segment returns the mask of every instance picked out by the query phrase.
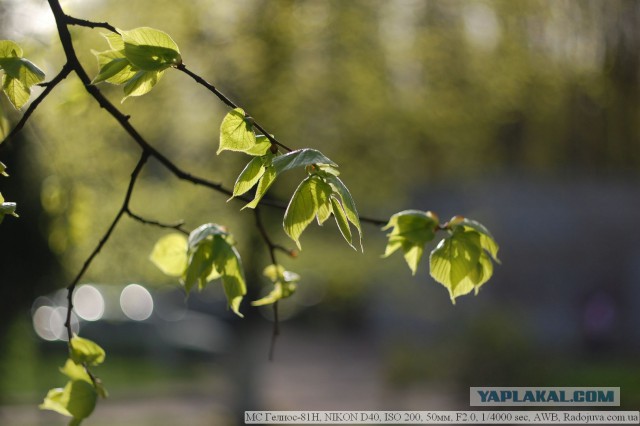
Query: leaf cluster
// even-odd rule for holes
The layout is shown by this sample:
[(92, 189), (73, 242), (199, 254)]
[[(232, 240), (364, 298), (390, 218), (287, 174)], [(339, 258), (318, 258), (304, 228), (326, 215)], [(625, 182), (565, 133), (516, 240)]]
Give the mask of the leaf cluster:
[(105, 352), (100, 346), (90, 340), (74, 336), (69, 342), (70, 356), (65, 365), (59, 369), (69, 380), (63, 388), (50, 389), (39, 408), (46, 410), (51, 410), (72, 418), (68, 426), (77, 426), (81, 424), (82, 420), (90, 416), (95, 407), (98, 396), (105, 398), (109, 395), (99, 379), (91, 374), (88, 369), (89, 366), (97, 366), (104, 362)]
[(9, 40), (0, 40), (0, 69), (4, 71), (2, 78), (2, 89), (12, 104), (16, 109), (20, 109), (28, 102), (31, 91), (31, 87), (43, 81), (46, 76), (43, 71), (30, 61), (23, 57), (23, 49), (16, 43)]
[(407, 210), (393, 215), (383, 230), (392, 229), (388, 236), (388, 243), (383, 257), (388, 257), (400, 248), (411, 271), (415, 275), (426, 245), (435, 238), (436, 230), (446, 230), (448, 235), (440, 241), (430, 255), (430, 275), (448, 290), (451, 300), (455, 304), (456, 297), (468, 294), (475, 289), (476, 295), (481, 287), (493, 275), (493, 262), (499, 262), (497, 255), (499, 247), (488, 230), (479, 222), (458, 216), (441, 226), (437, 215), (429, 211)]
[(179, 65), (182, 61), (178, 46), (169, 35), (159, 30), (147, 27), (142, 27), (127, 31), (119, 29), (117, 33), (103, 34), (112, 49), (100, 52), (92, 51), (98, 60), (99, 68), (98, 75), (93, 79), (92, 84), (106, 82), (117, 85), (124, 85), (123, 89), (125, 96), (122, 101), (131, 96), (140, 96), (149, 92), (159, 81), (167, 68)]
[(235, 247), (233, 237), (220, 225), (209, 223), (200, 226), (188, 235), (188, 239), (184, 234), (174, 233), (162, 237), (155, 245), (150, 256), (151, 261), (163, 272), (170, 276), (178, 277), (188, 294), (196, 285), (199, 290), (204, 289), (207, 284), (213, 280), (220, 279), (226, 296), (228, 305), (237, 315), (242, 316), (239, 310), (241, 301), (246, 292), (246, 284), (240, 256)]

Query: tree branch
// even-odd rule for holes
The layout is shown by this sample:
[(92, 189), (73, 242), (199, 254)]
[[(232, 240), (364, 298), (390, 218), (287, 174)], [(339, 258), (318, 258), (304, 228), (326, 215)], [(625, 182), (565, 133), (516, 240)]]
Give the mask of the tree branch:
[(77, 18), (70, 16), (65, 14), (65, 18), (64, 19), (67, 25), (72, 25), (85, 27), (92, 28), (103, 28), (115, 33), (118, 33), (117, 29), (108, 23), (106, 22), (95, 22)]
[[(184, 63), (181, 63), (175, 67), (189, 76), (197, 82), (213, 93), (226, 105), (233, 109), (239, 108), (237, 105), (221, 92), (213, 85), (198, 75), (188, 69)], [(281, 147), (289, 152), (294, 151), (279, 141), (268, 132), (258, 123), (254, 119), (253, 126), (262, 132), (267, 139), (273, 144)]]

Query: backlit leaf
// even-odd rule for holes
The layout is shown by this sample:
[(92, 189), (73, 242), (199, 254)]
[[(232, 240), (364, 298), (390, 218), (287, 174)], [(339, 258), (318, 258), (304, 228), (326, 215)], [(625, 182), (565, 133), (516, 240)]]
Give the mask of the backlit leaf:
[(163, 71), (137, 71), (134, 76), (125, 83), (124, 88), (125, 97), (122, 100), (123, 103), (128, 97), (135, 96), (141, 96), (151, 91), (163, 75)]
[(339, 201), (335, 197), (331, 197), (332, 210), (337, 224), (341, 233), (345, 239), (351, 247), (355, 248), (352, 243), (352, 236), (348, 221), (345, 213), (342, 206)]
[(173, 40), (169, 35), (159, 30), (147, 27), (142, 27), (127, 31), (120, 30), (124, 44), (124, 54), (134, 67), (144, 71), (161, 71), (171, 66), (177, 65), (181, 62), (181, 58), (177, 44)]
[(216, 269), (221, 276), (223, 288), (226, 296), (228, 305), (234, 313), (241, 317), (243, 316), (239, 310), (242, 299), (246, 292), (246, 286), (243, 269), (240, 256), (236, 249), (220, 236), (216, 236), (214, 250), (214, 262)]
[(251, 189), (260, 179), (264, 174), (266, 169), (264, 165), (261, 157), (255, 157), (247, 164), (238, 177), (234, 185), (232, 198), (245, 193)]
[(299, 239), (302, 233), (313, 220), (317, 212), (318, 208), (317, 199), (318, 201), (318, 185), (319, 177), (311, 175), (302, 181), (291, 198), (285, 213), (283, 226), (286, 233), (297, 245), (300, 250), (301, 246)]
[[(467, 294), (473, 290), (475, 286), (484, 283), (488, 277), (485, 273), (484, 266), (480, 259), (482, 252), (480, 244), (480, 234), (475, 231), (468, 231), (458, 228), (451, 235), (443, 239), (432, 252), (430, 258), (431, 276), (447, 288), (454, 304), (456, 297)], [(478, 271), (478, 265), (484, 269)]]
[(253, 200), (244, 206), (243, 208), (255, 208), (259, 202), (266, 193), (275, 180), (277, 176), (274, 167), (269, 166), (265, 170), (264, 174), (263, 174), (258, 183), (255, 195)]
[(177, 233), (173, 233), (160, 238), (155, 244), (150, 256), (150, 259), (164, 274), (175, 277), (181, 277), (184, 273), (187, 267), (187, 252), (188, 248), (187, 237), (182, 234)]
[(248, 149), (245, 153), (255, 156), (262, 156), (266, 154), (270, 151), (271, 145), (271, 141), (264, 135), (256, 135), (256, 144), (252, 147)]
[(281, 265), (269, 265), (263, 270), (263, 275), (270, 279), (274, 283), (274, 287), (271, 292), (264, 297), (258, 300), (251, 302), (252, 306), (263, 306), (268, 304), (272, 304), (280, 300), (291, 296), (295, 292), (297, 285), (296, 283), (300, 280), (300, 276), (297, 274), (290, 271), (286, 271)]
[(384, 230), (394, 228), (388, 235), (388, 242), (383, 257), (388, 257), (397, 250), (401, 248), (405, 259), (414, 276), (416, 274), (418, 265), (423, 253), (425, 244), (432, 240), (435, 235), (435, 231), (438, 225), (438, 219), (436, 215), (431, 212), (426, 212), (415, 210), (406, 210), (393, 215), (386, 226), (382, 228)]
[(105, 351), (98, 345), (94, 342), (90, 340), (76, 336), (73, 336), (70, 342), (70, 356), (72, 360), (78, 364), (94, 365), (98, 365), (105, 361)]
[(330, 184), (333, 189), (333, 191), (339, 195), (341, 203), (344, 208), (346, 216), (349, 222), (351, 222), (358, 231), (359, 237), (359, 242), (360, 250), (363, 251), (362, 240), (362, 232), (359, 217), (355, 203), (347, 187), (336, 175), (328, 174), (326, 177), (326, 182)]
[(247, 120), (245, 116), (244, 110), (240, 108), (236, 108), (228, 113), (223, 120), (220, 129), (220, 144), (217, 153), (227, 150), (243, 152), (247, 152), (256, 145), (256, 137), (253, 128), (252, 120)]

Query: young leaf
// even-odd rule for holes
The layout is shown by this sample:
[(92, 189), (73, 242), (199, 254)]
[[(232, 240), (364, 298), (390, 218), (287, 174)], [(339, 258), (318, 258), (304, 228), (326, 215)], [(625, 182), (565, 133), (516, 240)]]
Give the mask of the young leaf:
[(336, 222), (339, 228), (341, 233), (345, 239), (351, 247), (355, 248), (352, 243), (352, 234), (343, 207), (340, 203), (335, 196), (332, 196), (330, 202), (331, 200), (332, 209)]
[(89, 416), (95, 408), (97, 397), (96, 389), (88, 382), (81, 380), (73, 380), (68, 382), (63, 389), (58, 388), (50, 390), (45, 398), (44, 402), (38, 407), (41, 409), (52, 410), (69, 417), (73, 417), (75, 421), (70, 424), (80, 424), (81, 420)]
[(277, 175), (288, 170), (299, 167), (303, 167), (315, 164), (325, 164), (333, 167), (337, 167), (337, 164), (333, 163), (330, 159), (320, 152), (314, 149), (302, 149), (293, 151), (281, 156), (277, 157), (272, 161)]
[(125, 96), (121, 102), (124, 102), (129, 96), (141, 96), (151, 91), (163, 75), (163, 71), (137, 71), (133, 77), (126, 82), (123, 88)]
[(324, 182), (320, 181), (318, 185), (317, 199), (317, 203), (318, 207), (316, 217), (318, 224), (321, 225), (328, 219), (333, 211), (331, 195), (332, 195), (332, 189), (329, 185)]
[(93, 366), (101, 364), (105, 358), (105, 351), (93, 341), (76, 336), (73, 336), (70, 343), (70, 357), (75, 363), (80, 364), (93, 365)]
[(493, 237), (486, 227), (477, 221), (461, 217), (462, 216), (456, 216), (449, 221), (451, 229), (454, 230), (459, 227), (462, 227), (467, 230), (476, 230), (480, 235), (480, 239), (481, 247), (489, 253), (495, 262), (500, 263), (500, 261), (497, 256), (499, 248)]
[(4, 72), (2, 79), (2, 87), (9, 99), (16, 109), (19, 109), (28, 102), (30, 94), (30, 87), (43, 81), (45, 76), (44, 72), (27, 59), (22, 58), (23, 51), (15, 42), (8, 40), (0, 40), (0, 67)]
[(261, 157), (254, 157), (244, 168), (238, 177), (234, 185), (232, 198), (245, 193), (251, 189), (260, 179), (264, 174), (266, 170)]
[(181, 63), (181, 57), (178, 46), (169, 35), (159, 30), (147, 27), (142, 27), (127, 31), (119, 30), (124, 44), (124, 54), (133, 66), (143, 71), (161, 71), (171, 66), (177, 65)]
[(187, 267), (187, 254), (188, 246), (187, 239), (184, 235), (177, 233), (173, 233), (160, 238), (155, 244), (150, 256), (150, 259), (164, 274), (175, 277), (180, 277), (184, 274)]
[(64, 366), (60, 368), (60, 371), (70, 379), (73, 380), (81, 380), (91, 384), (93, 383), (91, 379), (84, 366), (77, 364), (71, 359), (67, 359), (67, 360)]
[(240, 304), (244, 295), (246, 294), (246, 285), (242, 266), (240, 256), (236, 249), (225, 239), (221, 236), (214, 237), (214, 262), (216, 270), (221, 274), (223, 287), (227, 299), (228, 305), (238, 316), (243, 317), (239, 310)]
[(252, 120), (246, 120), (244, 110), (240, 108), (236, 108), (228, 113), (223, 120), (220, 129), (220, 145), (217, 154), (225, 150), (244, 152), (251, 150), (256, 144), (256, 136), (253, 130)]
[(266, 296), (258, 300), (251, 302), (252, 306), (263, 306), (268, 304), (272, 304), (280, 300), (291, 296), (295, 292), (297, 285), (296, 283), (300, 280), (300, 276), (297, 274), (286, 270), (280, 265), (269, 265), (263, 270), (263, 275), (270, 279), (274, 284), (273, 290)]
[(346, 216), (349, 222), (351, 222), (358, 231), (360, 250), (363, 251), (362, 240), (362, 232), (359, 217), (355, 203), (347, 187), (336, 175), (330, 173), (325, 175), (326, 182), (330, 184), (333, 190), (333, 192), (339, 195), (341, 203), (344, 208)]
[(219, 225), (212, 223), (208, 223), (200, 226), (190, 233), (188, 240), (188, 246), (189, 250), (194, 250), (200, 242), (210, 236), (220, 235), (224, 236), (228, 235), (225, 228)]
[(93, 79), (92, 84), (97, 84), (104, 81), (115, 85), (124, 84), (135, 76), (137, 72), (131, 65), (131, 64), (122, 51), (111, 50), (111, 51), (100, 52), (92, 51), (98, 60), (99, 67), (99, 74)]
[(6, 166), (4, 163), (0, 162), (0, 175), (7, 177), (9, 176), (6, 172), (7, 167)]
[(256, 144), (245, 152), (250, 155), (255, 156), (263, 156), (269, 152), (271, 147), (271, 141), (264, 135), (256, 135)]
[(183, 278), (186, 293), (189, 294), (194, 285), (198, 284), (198, 287), (201, 291), (209, 281), (209, 277), (212, 273), (213, 269), (213, 253), (212, 240), (204, 240), (198, 244), (196, 248), (190, 253), (188, 260), (188, 265)]
[(311, 175), (302, 181), (291, 198), (285, 213), (283, 226), (286, 233), (297, 245), (301, 251), (301, 245), (299, 239), (302, 233), (313, 220), (318, 210), (318, 183), (321, 179), (317, 176)]
[(265, 171), (258, 183), (257, 189), (253, 200), (244, 206), (243, 208), (255, 208), (259, 202), (276, 179), (277, 175), (273, 167), (269, 166), (270, 167), (266, 167)]
[(481, 260), (482, 249), (480, 243), (480, 234), (475, 231), (458, 228), (449, 236), (443, 239), (432, 252), (430, 258), (431, 276), (447, 288), (450, 294), (451, 300), (455, 305), (455, 298), (469, 293), (477, 286), (479, 286), (489, 278), (491, 272), (485, 268), (486, 260)]
[(417, 271), (418, 264), (421, 259), (424, 249), (425, 244), (434, 238), (436, 229), (439, 221), (437, 217), (434, 213), (415, 210), (406, 210), (393, 215), (386, 226), (381, 229), (385, 230), (393, 227), (393, 229), (388, 235), (389, 240), (384, 253), (383, 257), (387, 257), (402, 247), (405, 259), (414, 276)]

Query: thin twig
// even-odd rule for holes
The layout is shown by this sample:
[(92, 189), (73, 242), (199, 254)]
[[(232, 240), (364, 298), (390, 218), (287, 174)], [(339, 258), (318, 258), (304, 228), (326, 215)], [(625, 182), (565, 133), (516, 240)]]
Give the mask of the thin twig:
[(113, 220), (111, 224), (94, 249), (85, 261), (83, 265), (71, 283), (67, 288), (67, 301), (68, 301), (65, 325), (70, 343), (73, 336), (71, 325), (71, 315), (73, 308), (73, 293), (77, 285), (88, 269), (92, 262), (104, 246), (109, 239), (123, 215), (126, 213), (136, 181), (142, 169), (148, 158), (148, 153), (143, 152), (139, 160), (131, 174), (131, 176), (123, 203)]
[(91, 28), (103, 28), (115, 33), (119, 33), (115, 27), (106, 22), (95, 22), (77, 18), (70, 16), (65, 14), (65, 21), (67, 25), (71, 25), (80, 26)]
[(183, 228), (184, 221), (180, 221), (176, 223), (170, 224), (160, 222), (155, 220), (147, 219), (134, 213), (127, 207), (125, 213), (134, 220), (143, 224), (155, 226), (157, 227), (176, 230), (186, 235), (189, 235), (189, 232)]
[[(190, 77), (213, 93), (226, 105), (233, 109), (239, 108), (237, 105), (221, 92), (213, 85), (198, 75), (189, 70), (184, 63), (180, 63), (176, 68), (190, 76)], [(268, 132), (258, 123), (254, 119), (253, 126), (262, 132), (265, 137), (273, 144), (279, 146), (289, 152), (293, 151), (293, 150), (279, 141)]]

